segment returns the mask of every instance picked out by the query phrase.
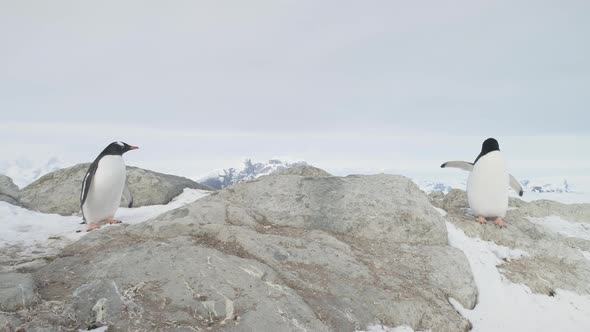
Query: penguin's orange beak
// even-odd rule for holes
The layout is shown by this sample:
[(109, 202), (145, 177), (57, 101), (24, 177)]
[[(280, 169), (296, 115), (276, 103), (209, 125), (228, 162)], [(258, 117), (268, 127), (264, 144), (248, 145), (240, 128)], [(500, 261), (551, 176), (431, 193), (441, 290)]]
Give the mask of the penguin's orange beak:
[(131, 147), (128, 149), (132, 150), (136, 150), (140, 148), (136, 146), (130, 146)]

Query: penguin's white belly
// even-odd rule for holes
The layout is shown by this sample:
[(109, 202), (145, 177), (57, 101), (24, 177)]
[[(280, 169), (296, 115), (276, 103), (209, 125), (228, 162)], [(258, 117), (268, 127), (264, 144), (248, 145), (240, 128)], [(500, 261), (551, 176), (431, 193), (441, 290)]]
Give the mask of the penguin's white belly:
[(91, 182), (90, 188), (85, 202), (82, 207), (86, 220), (89, 224), (98, 223), (105, 220), (114, 218), (116, 212), (119, 207), (126, 180), (126, 169), (122, 156), (105, 156), (99, 160), (98, 166)]
[(475, 165), (469, 176), (467, 186), (467, 193), (469, 205), (476, 215), (486, 217), (499, 217), (504, 218), (508, 207), (508, 194), (509, 176), (506, 169), (506, 164), (502, 156), (499, 151), (493, 151), (480, 158)]

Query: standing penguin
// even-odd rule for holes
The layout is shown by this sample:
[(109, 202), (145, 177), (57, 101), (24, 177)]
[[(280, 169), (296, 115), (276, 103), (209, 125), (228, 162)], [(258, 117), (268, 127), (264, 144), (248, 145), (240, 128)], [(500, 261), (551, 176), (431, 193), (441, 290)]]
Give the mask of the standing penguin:
[(113, 219), (121, 201), (123, 193), (130, 208), (132, 204), (132, 199), (129, 191), (126, 185), (126, 167), (122, 155), (128, 151), (138, 149), (138, 147), (129, 145), (122, 142), (118, 141), (110, 144), (102, 151), (90, 166), (85, 176), (83, 181), (80, 199), (82, 212), (84, 220), (88, 223), (87, 232), (99, 228), (104, 223), (114, 224), (122, 222)]
[(481, 151), (473, 163), (462, 161), (450, 161), (442, 164), (440, 168), (445, 168), (449, 167), (462, 169), (470, 172), (467, 184), (467, 193), (469, 205), (473, 212), (478, 216), (477, 221), (481, 224), (486, 224), (486, 218), (496, 218), (494, 223), (501, 227), (506, 227), (507, 225), (504, 219), (508, 206), (508, 187), (510, 186), (519, 196), (523, 196), (523, 191), (517, 180), (507, 172), (506, 163), (500, 151), (498, 141), (493, 138), (488, 138), (483, 143)]

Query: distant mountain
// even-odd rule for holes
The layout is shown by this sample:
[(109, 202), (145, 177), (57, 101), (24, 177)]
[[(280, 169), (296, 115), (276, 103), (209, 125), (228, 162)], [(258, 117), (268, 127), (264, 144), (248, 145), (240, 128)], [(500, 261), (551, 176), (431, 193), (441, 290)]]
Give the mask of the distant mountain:
[(15, 184), (21, 188), (24, 187), (46, 174), (57, 170), (64, 167), (64, 165), (58, 158), (54, 157), (46, 161), (41, 163), (23, 159), (12, 161), (0, 161), (0, 173), (9, 176), (13, 180)]
[(272, 159), (265, 163), (260, 162), (254, 163), (249, 159), (245, 159), (242, 169), (231, 168), (225, 169), (217, 175), (200, 179), (199, 182), (215, 189), (221, 189), (240, 183), (277, 172), (295, 166), (307, 165), (307, 163), (302, 161), (293, 163), (286, 162), (276, 159)]
[(542, 183), (544, 182), (525, 180), (521, 181), (521, 184), (525, 192), (527, 191), (541, 193), (569, 193), (574, 192), (566, 179), (564, 179), (563, 182), (553, 183)]
[[(521, 180), (520, 182), (524, 192), (545, 193), (572, 193), (576, 192), (573, 187), (568, 181), (567, 179), (537, 179), (533, 180)], [(453, 189), (460, 189), (465, 190), (467, 181), (465, 180), (434, 181), (423, 179), (413, 179), (424, 192), (442, 191), (446, 193)]]

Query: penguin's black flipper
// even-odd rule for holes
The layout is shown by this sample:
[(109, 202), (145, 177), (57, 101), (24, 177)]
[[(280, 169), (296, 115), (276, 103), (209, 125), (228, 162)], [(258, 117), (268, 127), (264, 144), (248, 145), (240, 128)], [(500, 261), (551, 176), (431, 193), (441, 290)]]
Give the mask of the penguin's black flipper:
[(456, 168), (461, 169), (467, 171), (472, 171), (474, 166), (473, 163), (462, 161), (450, 161), (443, 163), (440, 168)]
[(522, 188), (519, 182), (512, 175), (508, 175), (510, 176), (510, 181), (509, 183), (511, 188), (521, 197), (522, 197), (524, 193)]
[(82, 185), (80, 200), (81, 208), (84, 203), (88, 195), (92, 181), (97, 169), (98, 164), (98, 160), (97, 158), (90, 166), (88, 170), (85, 175)]

